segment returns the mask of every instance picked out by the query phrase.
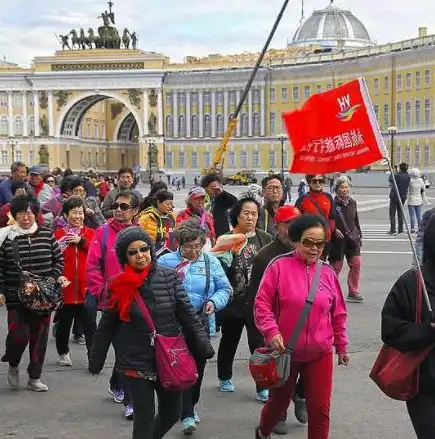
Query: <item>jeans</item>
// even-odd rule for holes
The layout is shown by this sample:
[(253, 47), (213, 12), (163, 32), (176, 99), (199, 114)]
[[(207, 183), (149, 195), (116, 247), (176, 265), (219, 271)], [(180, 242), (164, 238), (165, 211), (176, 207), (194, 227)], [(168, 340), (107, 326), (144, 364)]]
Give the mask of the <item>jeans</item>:
[[(132, 439), (160, 439), (164, 437), (179, 419), (181, 408), (181, 392), (167, 391), (163, 390), (157, 382), (138, 378), (124, 377), (130, 390), (134, 413)], [(155, 393), (157, 394), (158, 404), (158, 412), (155, 416)]]
[[(398, 222), (398, 230), (397, 230), (399, 233), (403, 233), (403, 222), (404, 224), (403, 214), (401, 209), (399, 200), (394, 199), (390, 199), (389, 211), (390, 225), (390, 232), (396, 232), (396, 212), (397, 212)], [(402, 204), (403, 203), (407, 200), (402, 200)]]
[(262, 435), (267, 437), (271, 434), (273, 429), (283, 418), (293, 395), (298, 375), (300, 374), (304, 382), (305, 393), (308, 417), (308, 439), (329, 439), (330, 417), (330, 405), (332, 389), (333, 367), (333, 353), (328, 353), (312, 361), (301, 363), (292, 362), (290, 376), (286, 383), (283, 386), (270, 389), (269, 399), (262, 410), (260, 422), (260, 430)]
[(416, 434), (418, 439), (433, 439), (435, 430), (435, 395), (429, 393), (425, 394), (419, 393), (416, 397), (406, 403), (407, 405), (408, 413), (410, 417)]
[(6, 340), (6, 351), (1, 361), (8, 362), (11, 367), (15, 367), (19, 366), (23, 354), (28, 344), (30, 361), (27, 370), (30, 378), (35, 379), (39, 379), (41, 375), (46, 354), (51, 314), (49, 313), (41, 315), (21, 307), (14, 309), (8, 310), (8, 332)]
[(415, 230), (416, 231), (420, 226), (422, 218), (422, 206), (420, 205), (409, 205), (408, 203), (408, 209), (410, 218), (411, 226), (411, 230)]

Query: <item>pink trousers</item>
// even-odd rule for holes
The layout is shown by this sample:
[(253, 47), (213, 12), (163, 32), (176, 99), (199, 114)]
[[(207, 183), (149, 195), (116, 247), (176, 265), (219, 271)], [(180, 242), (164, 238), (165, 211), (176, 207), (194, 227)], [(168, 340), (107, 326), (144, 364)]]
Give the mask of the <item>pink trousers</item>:
[[(348, 280), (347, 278), (348, 289), (348, 293), (352, 295), (359, 294), (360, 290), (361, 265), (362, 260), (361, 256), (356, 256), (346, 259), (349, 267)], [(338, 277), (344, 265), (344, 260), (331, 263), (331, 265)]]

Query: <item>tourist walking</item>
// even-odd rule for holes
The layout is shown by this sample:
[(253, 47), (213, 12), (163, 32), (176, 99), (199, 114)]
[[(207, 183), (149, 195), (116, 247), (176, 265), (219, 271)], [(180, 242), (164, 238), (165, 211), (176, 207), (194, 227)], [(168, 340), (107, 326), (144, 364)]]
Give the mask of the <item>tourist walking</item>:
[(44, 184), (42, 167), (38, 165), (34, 165), (29, 170), (29, 175), (28, 179), (29, 187), (30, 191), (40, 204), (42, 204), (55, 196), (54, 192), (51, 186), (45, 183)]
[(285, 204), (283, 183), (281, 178), (278, 174), (269, 173), (269, 175), (262, 180), (262, 185), (264, 201), (264, 206), (261, 207), (257, 227), (261, 230), (274, 236), (275, 232), (274, 221), (275, 211), (281, 206)]
[(331, 268), (320, 260), (326, 241), (326, 227), (323, 219), (319, 216), (306, 214), (292, 221), (289, 236), (296, 248), (295, 252), (277, 257), (266, 269), (255, 301), (255, 321), (267, 344), (276, 351), (283, 353), (291, 337), (308, 296), (312, 297), (312, 305), (307, 318), (291, 354), (291, 363), (290, 376), (282, 386), (271, 389), (269, 398), (261, 413), (260, 425), (256, 430), (256, 439), (268, 439), (274, 428), (280, 421), (294, 393), (297, 378), (300, 373), (303, 380), (308, 414), (308, 439), (329, 439), (330, 407), (333, 373), (333, 346), (338, 356), (338, 364), (347, 366), (349, 362), (347, 351), (348, 340), (346, 326), (347, 316), (345, 303), (337, 277)]
[[(390, 175), (389, 180), (391, 189), (389, 194), (390, 202), (389, 208), (390, 228), (389, 235), (394, 235), (403, 233), (403, 220), (404, 222), (403, 213), (400, 204), (404, 205), (406, 201), (408, 193), (408, 189), (410, 181), (410, 176), (408, 173), (408, 164), (404, 163), (399, 164), (399, 172), (394, 175)], [(398, 198), (393, 182), (393, 178), (395, 179), (398, 189), (400, 198)], [(397, 212), (398, 229), (396, 229), (396, 214)]]
[(423, 198), (425, 190), (425, 184), (423, 180), (420, 176), (420, 170), (416, 168), (412, 168), (410, 172), (410, 178), (407, 197), (408, 203), (408, 209), (410, 218), (411, 228), (411, 233), (416, 233), (421, 224), (422, 218), (422, 214)]
[[(178, 336), (181, 330), (188, 335), (186, 341), (191, 351), (205, 359), (212, 358), (214, 353), (207, 334), (183, 287), (183, 283), (175, 271), (161, 266), (157, 264), (152, 241), (142, 228), (135, 226), (126, 229), (118, 234), (115, 247), (118, 260), (124, 271), (111, 280), (109, 284), (111, 295), (107, 311), (103, 312), (92, 346), (89, 369), (91, 374), (99, 374), (104, 365), (109, 347), (113, 341), (116, 355), (116, 368), (124, 375), (129, 387), (134, 408), (133, 439), (162, 439), (180, 417), (182, 398), (182, 392), (167, 390), (159, 383), (155, 362), (155, 351), (152, 340), (152, 333), (138, 304), (137, 293), (143, 303), (149, 310), (158, 334), (166, 336)], [(155, 416), (155, 393), (158, 399), (158, 412)]]

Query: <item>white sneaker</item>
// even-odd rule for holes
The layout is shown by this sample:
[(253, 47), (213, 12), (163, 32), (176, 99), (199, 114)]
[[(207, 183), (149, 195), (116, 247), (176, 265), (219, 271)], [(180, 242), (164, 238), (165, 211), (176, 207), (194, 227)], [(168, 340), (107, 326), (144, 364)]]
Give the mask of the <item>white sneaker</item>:
[(70, 367), (72, 366), (72, 362), (69, 353), (65, 354), (60, 355), (58, 360), (57, 363), (60, 366), (66, 367)]
[(29, 378), (29, 380), (27, 386), (28, 389), (37, 392), (47, 392), (48, 390), (48, 386), (45, 384), (39, 379), (33, 379)]
[(9, 366), (9, 372), (8, 370), (7, 380), (10, 387), (14, 390), (18, 390), (19, 388), (19, 368), (17, 367), (13, 367)]

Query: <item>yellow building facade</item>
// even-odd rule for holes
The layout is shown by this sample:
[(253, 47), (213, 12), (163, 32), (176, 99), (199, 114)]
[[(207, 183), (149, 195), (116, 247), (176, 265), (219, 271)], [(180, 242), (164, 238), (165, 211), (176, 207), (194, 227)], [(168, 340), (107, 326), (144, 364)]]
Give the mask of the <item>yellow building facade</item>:
[[(173, 64), (165, 55), (134, 49), (99, 49), (90, 50), (61, 50), (52, 56), (36, 57), (30, 69), (24, 69), (8, 62), (0, 62), (0, 173), (6, 173), (12, 161), (20, 160), (30, 165), (48, 160), (49, 167), (71, 168), (76, 171), (92, 168), (104, 172), (114, 172), (121, 166), (139, 165), (145, 171), (149, 166), (149, 144), (156, 144), (157, 156), (152, 165), (171, 174), (199, 174), (202, 169), (209, 167), (259, 54), (213, 55), (203, 58), (187, 57), (183, 64)], [(281, 140), (283, 131), (282, 113), (298, 108), (311, 96), (362, 76), (366, 78), (376, 114), (387, 145), (389, 141), (388, 127), (396, 126), (394, 162), (406, 161), (411, 165), (427, 170), (435, 166), (435, 36), (420, 28), (417, 38), (390, 44), (374, 46), (348, 11), (329, 8), (317, 12), (323, 17), (315, 19), (326, 35), (329, 14), (338, 14), (348, 27), (348, 38), (325, 36), (329, 47), (307, 34), (312, 16), (298, 30), (293, 41), (287, 48), (269, 51), (251, 87), (239, 118), (239, 122), (224, 157), (224, 170), (231, 173), (248, 169), (259, 171), (287, 168), (291, 162), (291, 145), (286, 141), (282, 158)]]

